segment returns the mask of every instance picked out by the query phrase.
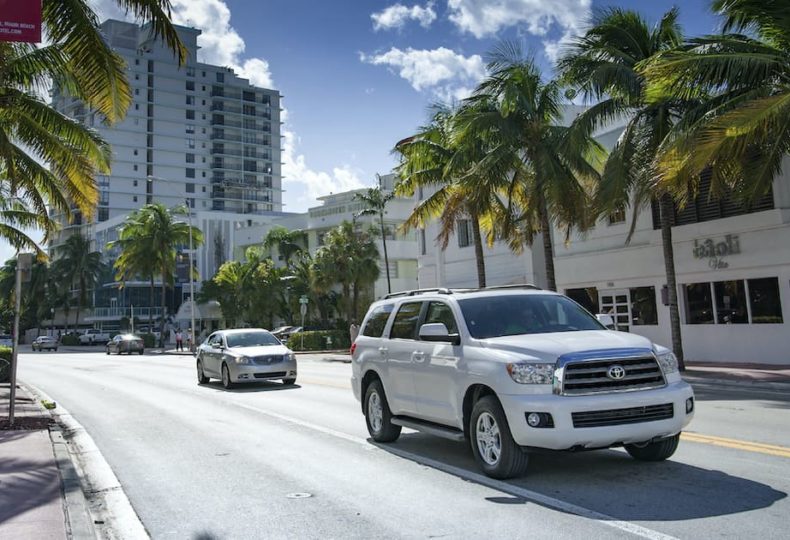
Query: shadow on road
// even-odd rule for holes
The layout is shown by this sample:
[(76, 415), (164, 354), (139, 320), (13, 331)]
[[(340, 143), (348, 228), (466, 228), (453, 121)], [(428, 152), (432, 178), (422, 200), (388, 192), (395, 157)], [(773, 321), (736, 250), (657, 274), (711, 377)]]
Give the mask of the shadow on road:
[(774, 408), (785, 409), (790, 409), (790, 392), (784, 390), (768, 388), (761, 388), (753, 386), (746, 386), (740, 387), (732, 385), (725, 386), (721, 385), (700, 383), (693, 383), (693, 387), (697, 401), (760, 401), (766, 406)]
[[(624, 521), (678, 521), (736, 514), (768, 507), (787, 497), (786, 493), (759, 482), (743, 478), (710, 468), (702, 468), (671, 460), (657, 463), (636, 462), (622, 450), (602, 450), (580, 453), (565, 453), (531, 454), (527, 476), (503, 482), (515, 487), (529, 490), (592, 510)], [(370, 443), (395, 455), (421, 463), (420, 457), (482, 475), (472, 456), (468, 443), (457, 443), (418, 433), (403, 433), (396, 443), (386, 444)], [(527, 502), (515, 492), (510, 496), (486, 497), (488, 501), (497, 504), (519, 504)]]
[(299, 384), (286, 385), (280, 382), (266, 381), (251, 383), (244, 383), (238, 384), (232, 388), (227, 390), (223, 388), (221, 382), (217, 381), (213, 381), (201, 386), (222, 392), (237, 393), (252, 393), (274, 391), (289, 390), (301, 388)]

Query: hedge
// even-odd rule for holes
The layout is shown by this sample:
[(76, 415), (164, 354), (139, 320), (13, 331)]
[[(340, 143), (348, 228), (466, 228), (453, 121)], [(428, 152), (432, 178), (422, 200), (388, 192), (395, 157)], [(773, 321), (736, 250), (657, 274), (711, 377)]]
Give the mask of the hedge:
[(8, 347), (0, 347), (0, 383), (9, 382), (10, 380), (10, 371), (12, 352), (12, 348)]
[[(291, 350), (298, 351), (333, 350), (336, 349), (346, 349), (350, 347), (350, 336), (348, 331), (332, 330), (324, 330), (320, 331), (306, 331), (297, 333), (290, 336), (286, 344)], [(327, 344), (327, 338), (331, 338), (331, 344)]]
[(80, 345), (79, 336), (71, 334), (63, 335), (60, 339), (60, 344), (66, 346), (75, 346)]
[(157, 346), (156, 340), (156, 336), (151, 333), (147, 333), (139, 336), (143, 339), (145, 348), (153, 348)]

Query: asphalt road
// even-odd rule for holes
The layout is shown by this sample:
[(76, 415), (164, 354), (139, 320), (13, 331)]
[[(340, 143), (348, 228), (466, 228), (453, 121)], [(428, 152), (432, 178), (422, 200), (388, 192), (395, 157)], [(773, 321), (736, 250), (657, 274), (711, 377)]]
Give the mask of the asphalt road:
[(673, 459), (657, 464), (635, 462), (622, 450), (532, 456), (528, 475), (515, 481), (493, 481), (481, 476), (466, 445), (406, 431), (395, 444), (379, 445), (369, 442), (362, 415), (349, 387), (350, 365), (300, 356), (298, 385), (288, 388), (269, 382), (225, 392), (216, 381), (204, 387), (196, 384), (192, 358), (185, 356), (106, 356), (99, 352), (21, 354), (20, 375), (22, 381), (40, 388), (68, 410), (87, 429), (120, 480), (130, 500), (152, 538), (236, 539), (247, 538), (666, 538), (787, 538), (790, 509), (790, 397), (785, 392), (711, 386), (698, 387), (697, 415)]

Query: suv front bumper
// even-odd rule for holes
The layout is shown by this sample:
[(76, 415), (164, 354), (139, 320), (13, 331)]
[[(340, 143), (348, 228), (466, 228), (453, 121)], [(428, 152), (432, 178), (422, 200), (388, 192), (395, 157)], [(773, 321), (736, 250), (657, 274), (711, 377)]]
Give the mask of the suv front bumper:
[[(587, 448), (602, 448), (620, 444), (639, 443), (678, 434), (693, 418), (693, 411), (686, 413), (686, 400), (693, 397), (693, 389), (686, 382), (673, 382), (659, 389), (583, 396), (565, 396), (552, 394), (534, 395), (498, 395), (508, 420), (509, 427), (515, 442), (521, 446), (560, 450)], [(660, 405), (672, 403), (673, 417), (665, 419), (594, 427), (574, 427), (572, 413), (625, 409)], [(554, 427), (531, 428), (526, 421), (526, 415), (532, 412), (547, 413), (552, 415)]]

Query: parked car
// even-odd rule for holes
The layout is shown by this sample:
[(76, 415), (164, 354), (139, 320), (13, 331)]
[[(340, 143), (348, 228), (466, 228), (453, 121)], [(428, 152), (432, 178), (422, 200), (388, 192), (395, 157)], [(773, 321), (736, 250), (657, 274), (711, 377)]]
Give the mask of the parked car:
[(622, 446), (636, 460), (659, 461), (669, 458), (677, 449), (681, 430), (691, 421), (694, 409), (694, 392), (680, 377), (674, 353), (638, 335), (609, 330), (581, 306), (561, 294), (525, 286), (520, 289), (508, 287), (460, 291), (441, 289), (393, 294), (371, 305), (352, 349), (352, 385), (355, 397), (360, 400), (370, 436), (377, 442), (396, 441), (403, 426), (456, 440), (468, 440), (478, 464), (486, 474), (499, 479), (521, 475), (526, 469), (530, 449), (583, 450)]
[(128, 354), (131, 354), (135, 352), (141, 355), (144, 354), (144, 342), (141, 337), (131, 334), (119, 334), (106, 343), (106, 354), (115, 353), (119, 355), (124, 352)]
[(271, 334), (278, 338), (278, 339), (282, 339), (283, 335), (286, 335), (291, 329), (296, 328), (293, 326), (280, 326), (271, 331)]
[(58, 347), (58, 342), (56, 338), (51, 336), (40, 336), (35, 339), (31, 345), (33, 351), (52, 350), (57, 351)]
[(9, 347), (9, 348), (13, 347), (13, 336), (8, 334), (0, 334), (0, 347)]
[(108, 332), (104, 332), (98, 329), (88, 329), (83, 333), (79, 335), (79, 341), (81, 345), (89, 345), (106, 343), (110, 341), (110, 335)]
[(197, 350), (196, 364), (198, 384), (207, 384), (211, 378), (219, 378), (226, 389), (233, 387), (236, 383), (248, 383), (269, 380), (280, 380), (287, 385), (293, 385), (297, 377), (297, 364), (295, 355), (267, 330), (259, 329), (243, 329), (223, 330), (212, 333), (208, 338)]

